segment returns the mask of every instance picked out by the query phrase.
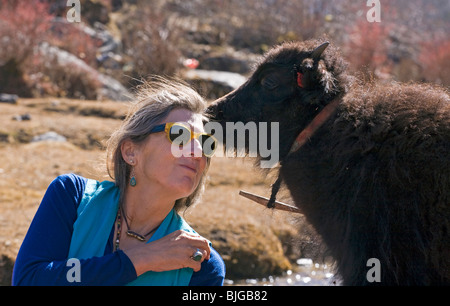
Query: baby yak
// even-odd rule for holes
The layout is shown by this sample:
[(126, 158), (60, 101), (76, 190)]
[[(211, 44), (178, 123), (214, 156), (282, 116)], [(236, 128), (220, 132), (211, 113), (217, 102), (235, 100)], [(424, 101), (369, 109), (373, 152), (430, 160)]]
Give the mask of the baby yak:
[[(360, 81), (346, 73), (346, 66), (337, 48), (322, 40), (311, 41), (286, 43), (269, 50), (248, 81), (239, 88), (214, 102), (207, 111), (212, 120), (220, 122), (226, 132), (226, 122), (275, 122), (279, 122), (279, 144), (273, 144), (279, 146), (279, 178), (272, 191), (272, 203), (281, 182), (288, 188), (296, 205), (320, 234), (336, 264), (337, 274), (345, 285), (450, 285), (450, 99), (448, 90), (434, 85), (366, 82)], [(373, 278), (372, 269), (377, 262), (379, 270)], [(264, 159), (259, 156), (257, 164)]]

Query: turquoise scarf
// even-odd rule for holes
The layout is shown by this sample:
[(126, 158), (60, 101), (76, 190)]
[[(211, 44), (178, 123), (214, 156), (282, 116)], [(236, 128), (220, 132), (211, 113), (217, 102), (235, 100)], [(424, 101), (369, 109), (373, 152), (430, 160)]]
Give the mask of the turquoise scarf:
[[(74, 228), (68, 258), (73, 258), (84, 259), (103, 256), (110, 233), (116, 218), (119, 202), (119, 190), (113, 182), (105, 181), (101, 183), (97, 181), (88, 179), (84, 194), (77, 211), (78, 217), (74, 224)], [(193, 271), (190, 267), (182, 269), (162, 272), (146, 272), (127, 285), (140, 286), (185, 286), (189, 284)], [(173, 210), (171, 210), (148, 242), (148, 243), (159, 239), (179, 229), (189, 232), (196, 232)]]

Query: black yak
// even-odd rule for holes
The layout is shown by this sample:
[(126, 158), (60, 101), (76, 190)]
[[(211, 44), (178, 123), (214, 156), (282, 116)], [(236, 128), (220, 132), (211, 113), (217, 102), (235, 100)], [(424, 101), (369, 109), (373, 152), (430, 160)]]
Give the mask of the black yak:
[[(209, 117), (226, 127), (225, 122), (279, 122), (279, 179), (273, 187), (271, 200), (274, 200), (280, 182), (284, 182), (296, 205), (320, 234), (336, 264), (337, 274), (345, 285), (450, 285), (450, 100), (448, 90), (434, 85), (366, 82), (357, 80), (346, 72), (346, 65), (337, 48), (320, 39), (311, 41), (285, 43), (270, 50), (247, 81), (239, 88), (214, 102), (207, 110)], [(378, 276), (373, 277), (370, 270), (379, 262)]]

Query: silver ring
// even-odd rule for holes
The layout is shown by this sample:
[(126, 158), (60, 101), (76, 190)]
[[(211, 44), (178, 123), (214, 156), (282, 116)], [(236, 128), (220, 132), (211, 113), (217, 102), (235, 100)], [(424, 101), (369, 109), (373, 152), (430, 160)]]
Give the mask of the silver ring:
[(193, 260), (198, 262), (201, 261), (201, 260), (203, 256), (203, 254), (198, 248), (195, 253), (191, 256), (191, 260), (192, 258)]

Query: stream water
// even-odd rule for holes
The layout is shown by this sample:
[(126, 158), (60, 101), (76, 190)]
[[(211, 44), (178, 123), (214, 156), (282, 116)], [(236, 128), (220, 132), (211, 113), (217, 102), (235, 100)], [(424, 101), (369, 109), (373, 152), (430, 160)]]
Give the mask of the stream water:
[(331, 266), (324, 263), (314, 263), (313, 260), (306, 258), (297, 259), (297, 264), (293, 270), (288, 270), (280, 276), (269, 276), (265, 278), (259, 279), (230, 280), (226, 279), (224, 285), (227, 286), (339, 286), (339, 281), (334, 278), (334, 274)]

